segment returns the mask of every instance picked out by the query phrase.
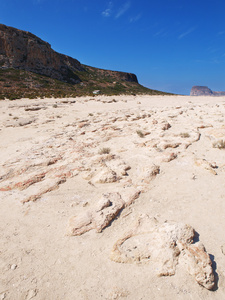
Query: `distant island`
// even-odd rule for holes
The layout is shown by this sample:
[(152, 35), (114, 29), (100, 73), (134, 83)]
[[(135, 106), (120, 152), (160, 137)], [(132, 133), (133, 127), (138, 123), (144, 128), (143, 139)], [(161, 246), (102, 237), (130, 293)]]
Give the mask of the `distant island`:
[(225, 96), (225, 92), (223, 92), (213, 91), (206, 86), (193, 86), (190, 93), (190, 96)]

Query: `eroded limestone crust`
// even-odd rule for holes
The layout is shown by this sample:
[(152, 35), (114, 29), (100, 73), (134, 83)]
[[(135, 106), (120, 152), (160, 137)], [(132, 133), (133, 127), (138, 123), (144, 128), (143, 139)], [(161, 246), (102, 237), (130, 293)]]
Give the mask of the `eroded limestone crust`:
[(195, 279), (198, 283), (208, 289), (213, 289), (215, 282), (211, 260), (204, 247), (200, 242), (196, 243), (193, 242), (195, 231), (191, 226), (180, 223), (165, 223), (161, 225), (147, 216), (139, 218), (136, 227), (115, 243), (110, 256), (111, 260), (121, 263), (146, 263), (150, 262), (153, 264), (153, 268), (158, 276), (170, 276), (175, 274), (176, 270), (176, 265), (180, 263), (185, 266), (187, 270)]

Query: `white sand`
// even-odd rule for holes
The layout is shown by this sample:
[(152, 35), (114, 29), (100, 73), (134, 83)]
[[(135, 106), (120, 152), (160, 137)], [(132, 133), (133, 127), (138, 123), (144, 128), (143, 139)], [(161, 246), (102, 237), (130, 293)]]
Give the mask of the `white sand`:
[[(21, 299), (67, 299), (152, 299), (225, 299), (225, 149), (219, 149), (212, 146), (225, 139), (225, 97), (151, 96), (119, 96), (111, 97), (97, 96), (72, 99), (48, 99), (5, 101), (0, 101), (0, 154), (0, 192), (1, 198), (0, 223), (0, 299), (16, 300)], [(175, 276), (157, 277), (151, 265), (151, 260), (145, 264), (119, 264), (110, 260), (110, 253), (114, 244), (132, 225), (140, 214), (147, 214), (162, 223), (167, 220), (189, 224), (194, 227), (212, 260), (217, 282), (217, 290), (210, 291), (198, 285), (192, 276), (178, 264)], [(69, 218), (92, 209), (103, 193), (114, 192), (132, 191), (141, 190), (141, 196), (120, 214), (112, 223), (100, 233), (91, 230), (80, 236), (66, 236)], [(110, 147), (110, 154), (116, 155), (118, 161), (124, 162), (131, 167), (127, 175), (112, 183), (97, 183), (96, 179), (102, 166), (93, 162), (95, 158), (100, 158), (99, 150)], [(55, 184), (64, 176), (66, 181), (50, 192), (42, 193), (37, 201), (21, 202)], [(154, 164), (160, 166), (160, 173), (154, 178), (146, 178), (148, 167)], [(29, 186), (28, 180), (41, 173), (47, 173), (44, 179)], [(18, 188), (18, 182), (26, 182), (24, 189)], [(136, 133), (137, 129), (146, 135), (142, 138)], [(171, 127), (163, 131), (163, 126), (169, 123)], [(21, 127), (25, 121), (30, 124)], [(173, 161), (165, 161), (174, 156)], [(28, 110), (37, 107), (41, 110)]]

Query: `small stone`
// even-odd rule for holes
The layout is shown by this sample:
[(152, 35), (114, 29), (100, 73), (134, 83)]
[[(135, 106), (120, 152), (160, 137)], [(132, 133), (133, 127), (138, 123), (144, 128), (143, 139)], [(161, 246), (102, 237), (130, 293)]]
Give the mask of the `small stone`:
[(26, 297), (26, 300), (29, 300), (33, 298), (37, 295), (37, 290), (29, 290)]
[(163, 130), (165, 131), (169, 129), (170, 127), (171, 129), (171, 125), (167, 122), (168, 123), (163, 124), (162, 129)]
[(10, 270), (14, 270), (18, 267), (17, 266), (16, 264), (12, 264), (10, 268), (12, 269)]
[(4, 300), (6, 297), (6, 292), (5, 294), (4, 292), (0, 294), (0, 300)]

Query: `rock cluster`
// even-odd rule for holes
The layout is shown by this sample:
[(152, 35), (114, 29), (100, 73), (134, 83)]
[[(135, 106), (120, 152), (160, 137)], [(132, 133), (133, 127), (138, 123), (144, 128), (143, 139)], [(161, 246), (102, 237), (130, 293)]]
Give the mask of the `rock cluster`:
[(90, 230), (95, 228), (97, 232), (101, 232), (104, 228), (108, 226), (110, 223), (119, 213), (125, 206), (125, 203), (121, 197), (119, 193), (107, 193), (109, 194), (104, 194), (97, 204), (95, 209), (93, 211), (89, 211), (83, 215), (80, 215), (76, 217), (72, 217), (69, 222), (68, 235), (80, 235)]
[[(28, 103), (24, 101), (2, 102), (5, 106), (0, 123), (1, 134), (11, 134), (15, 140), (14, 145), (6, 145), (3, 137), (1, 146), (2, 150), (0, 176), (0, 191), (3, 199), (9, 198), (24, 204), (25, 209), (30, 206), (34, 207), (50, 201), (55, 197), (62, 197), (60, 204), (61, 216), (67, 208), (63, 221), (68, 236), (76, 236), (76, 241), (95, 236), (94, 232), (106, 231), (100, 238), (113, 235), (116, 242), (110, 256), (114, 262), (127, 263), (148, 263), (158, 276), (170, 276), (179, 272), (179, 265), (194, 277), (199, 284), (208, 289), (214, 289), (215, 279), (210, 258), (201, 242), (196, 242), (198, 236), (190, 225), (177, 222), (165, 222), (157, 215), (167, 201), (171, 201), (171, 208), (174, 209), (174, 198), (166, 199), (169, 183), (175, 187), (179, 184), (178, 177), (184, 172), (191, 172), (187, 184), (187, 190), (192, 181), (199, 191), (198, 178), (202, 175), (208, 176), (212, 181), (224, 175), (225, 166), (216, 155), (222, 154), (222, 150), (215, 146), (224, 137), (225, 129), (221, 121), (224, 117), (224, 103), (218, 104), (213, 103), (208, 114), (208, 108), (189, 101), (186, 105), (172, 107), (133, 107), (123, 98), (97, 96), (93, 98), (79, 98), (75, 100), (32, 100)], [(133, 228), (128, 225), (137, 216), (135, 208), (152, 209), (153, 219), (146, 215), (139, 218), (137, 223)], [(195, 149), (207, 147), (214, 149), (211, 157)], [(169, 173), (168, 182), (161, 186), (161, 178)], [(125, 235), (117, 234), (118, 225), (123, 231), (132, 228)], [(155, 199), (154, 190), (157, 185), (160, 189), (159, 198)], [(183, 170), (177, 175), (174, 171), (175, 166), (179, 166)], [(220, 250), (224, 256), (224, 241)], [(185, 205), (189, 205), (189, 199), (185, 198)], [(124, 265), (113, 264), (117, 269)], [(35, 200), (37, 203), (27, 203)], [(71, 193), (64, 193), (70, 189)]]
[(175, 274), (177, 264), (181, 263), (199, 284), (210, 290), (214, 288), (215, 280), (211, 260), (204, 247), (201, 242), (194, 243), (195, 230), (191, 226), (180, 223), (165, 223), (161, 225), (147, 216), (143, 216), (139, 218), (136, 226), (116, 242), (112, 250), (110, 258), (115, 262), (124, 263), (145, 263), (152, 262), (158, 276), (170, 276)]
[[(180, 132), (180, 128), (176, 128), (176, 120), (186, 113), (178, 109), (175, 115), (166, 110), (161, 113), (162, 117), (157, 120), (154, 117), (154, 111), (149, 112), (128, 110), (88, 115), (86, 118), (77, 118), (72, 122), (64, 125), (63, 130), (51, 135), (40, 142), (34, 143), (32, 147), (26, 150), (15, 158), (10, 158), (3, 163), (0, 175), (0, 191), (8, 191), (17, 190), (17, 197), (23, 202), (35, 201), (48, 192), (56, 189), (68, 179), (80, 174), (83, 180), (93, 185), (110, 184), (118, 184), (117, 191), (122, 195), (125, 186), (129, 192), (145, 191), (149, 189), (151, 183), (160, 173), (161, 165), (172, 161), (178, 157), (181, 152), (200, 139), (199, 129), (204, 125), (191, 124), (186, 132)], [(20, 116), (3, 120), (2, 126), (6, 128), (17, 127), (29, 128), (56, 122), (57, 118), (53, 117), (39, 120), (38, 115), (39, 109), (43, 111), (47, 116), (52, 109), (55, 113), (56, 109), (41, 102), (37, 105), (11, 106), (10, 110), (23, 111)], [(108, 148), (100, 148), (104, 145), (116, 144), (117, 140), (122, 141), (122, 147), (129, 148), (129, 155), (126, 155), (127, 149), (121, 152), (103, 153), (112, 150)], [(212, 163), (197, 157), (195, 161), (197, 166), (201, 166), (217, 175)], [(77, 104), (73, 101), (63, 101), (60, 105), (66, 108)], [(102, 103), (111, 103), (112, 101), (107, 102), (102, 98)], [(127, 136), (132, 137), (129, 141), (125, 140)]]

